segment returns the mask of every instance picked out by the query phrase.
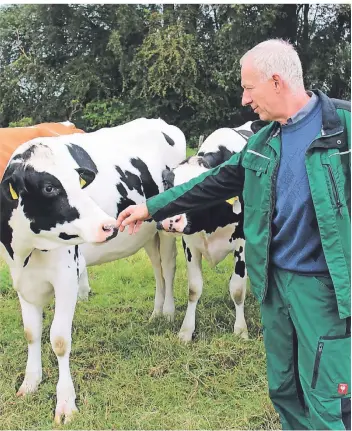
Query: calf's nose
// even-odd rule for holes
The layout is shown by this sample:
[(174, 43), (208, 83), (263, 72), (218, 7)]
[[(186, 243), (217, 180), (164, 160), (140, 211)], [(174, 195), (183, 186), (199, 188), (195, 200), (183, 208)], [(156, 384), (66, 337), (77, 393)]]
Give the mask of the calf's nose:
[(157, 225), (157, 229), (175, 233), (178, 232), (178, 233), (182, 233), (183, 228), (182, 215), (178, 215), (168, 219), (163, 220), (162, 222), (158, 222)]
[(105, 241), (108, 241), (116, 237), (118, 232), (118, 230), (115, 226), (115, 225), (108, 224), (104, 224), (102, 227), (102, 230), (106, 235)]
[(96, 235), (96, 241), (94, 242), (102, 243), (110, 240), (116, 236), (118, 232), (118, 230), (114, 224), (113, 224), (109, 221), (110, 222), (105, 222), (100, 224), (98, 227)]
[(102, 229), (105, 232), (110, 232), (115, 228), (114, 225), (108, 224), (103, 224)]

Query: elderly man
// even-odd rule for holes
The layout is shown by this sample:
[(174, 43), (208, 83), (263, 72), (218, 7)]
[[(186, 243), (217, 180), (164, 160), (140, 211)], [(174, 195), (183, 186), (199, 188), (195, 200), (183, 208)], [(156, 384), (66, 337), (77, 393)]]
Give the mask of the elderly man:
[(288, 43), (281, 40), (269, 40), (256, 46), (245, 54), (240, 61), (243, 92), (242, 104), (250, 106), (262, 120), (271, 120), (270, 124), (251, 138), (242, 152), (234, 155), (228, 161), (188, 182), (150, 199), (145, 204), (129, 207), (120, 214), (117, 223), (121, 230), (128, 224), (130, 233), (137, 231), (143, 220), (151, 217), (157, 221), (175, 215), (208, 206), (242, 193), (244, 201), (244, 231), (246, 239), (246, 262), (252, 290), (260, 302), (267, 361), (267, 369), (270, 397), (280, 417), (283, 429), (350, 429), (350, 350), (350, 139), (350, 103), (330, 98), (320, 91), (305, 91), (300, 60), (294, 48)]

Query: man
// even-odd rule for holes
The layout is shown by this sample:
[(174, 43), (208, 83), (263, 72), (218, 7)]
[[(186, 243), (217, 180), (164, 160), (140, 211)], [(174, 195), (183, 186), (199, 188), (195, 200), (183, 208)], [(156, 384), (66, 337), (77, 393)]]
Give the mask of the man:
[(271, 120), (270, 124), (251, 138), (243, 150), (221, 165), (180, 186), (175, 187), (148, 200), (145, 204), (129, 207), (118, 216), (117, 224), (122, 231), (127, 224), (131, 233), (137, 231), (142, 221), (150, 217), (157, 221), (171, 216), (207, 206), (239, 194), (244, 196), (244, 231), (246, 239), (246, 262), (252, 290), (260, 302), (267, 363), (269, 394), (276, 410), (279, 414), (283, 429), (350, 429), (350, 162), (350, 103), (329, 98), (320, 91), (306, 92), (304, 88), (301, 63), (293, 46), (281, 40), (269, 40), (258, 45), (244, 55), (240, 61), (243, 92), (242, 104), (250, 106), (262, 120)]

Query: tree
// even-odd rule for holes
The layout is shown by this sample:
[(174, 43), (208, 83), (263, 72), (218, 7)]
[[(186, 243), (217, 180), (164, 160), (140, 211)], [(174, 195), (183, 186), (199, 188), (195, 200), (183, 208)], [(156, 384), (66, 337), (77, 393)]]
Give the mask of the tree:
[(83, 129), (92, 130), (106, 126), (113, 126), (140, 116), (159, 116), (181, 128), (189, 140), (197, 142), (199, 134), (207, 134), (219, 127), (236, 126), (257, 116), (247, 108), (241, 107), (240, 58), (249, 49), (258, 43), (270, 38), (282, 38), (290, 41), (295, 45), (302, 60), (305, 82), (308, 88), (320, 88), (333, 97), (350, 99), (351, 7), (345, 4), (151, 4), (26, 4), (0, 7), (0, 126), (4, 127), (29, 116), (34, 122), (72, 120)]

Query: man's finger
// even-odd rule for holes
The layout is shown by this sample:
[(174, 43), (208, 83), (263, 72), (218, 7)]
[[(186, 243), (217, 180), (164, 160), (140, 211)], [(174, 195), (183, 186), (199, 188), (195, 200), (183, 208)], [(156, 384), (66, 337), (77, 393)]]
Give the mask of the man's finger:
[(134, 223), (130, 223), (128, 226), (128, 231), (129, 235), (132, 235), (133, 233), (134, 227)]
[(123, 221), (129, 216), (131, 216), (131, 215), (133, 211), (133, 207), (131, 206), (123, 210), (118, 216), (116, 222), (116, 227), (119, 228)]
[(127, 217), (122, 221), (121, 225), (124, 226), (130, 225), (132, 223), (137, 222), (135, 221), (139, 219), (132, 213), (132, 214)]
[[(125, 218), (123, 218), (119, 227), (119, 231), (122, 233), (127, 225), (131, 225), (131, 223), (134, 223), (135, 219), (136, 218), (132, 215), (128, 215), (130, 216), (127, 215), (131, 213), (126, 211)], [(122, 212), (121, 215), (123, 214)]]
[(135, 223), (134, 227), (133, 234), (136, 234), (140, 229), (142, 225), (143, 221), (139, 220)]

